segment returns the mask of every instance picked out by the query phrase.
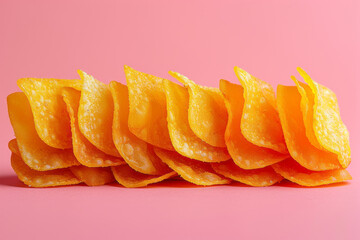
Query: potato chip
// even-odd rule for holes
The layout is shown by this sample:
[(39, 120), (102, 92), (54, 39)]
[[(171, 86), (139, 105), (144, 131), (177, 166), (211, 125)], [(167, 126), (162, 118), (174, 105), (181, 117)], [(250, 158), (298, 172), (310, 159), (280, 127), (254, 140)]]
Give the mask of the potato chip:
[(231, 83), (225, 80), (220, 80), (220, 89), (224, 97), (227, 110), (228, 110), (228, 121), (225, 135), (225, 139), (229, 153), (236, 165), (244, 169), (251, 169), (262, 168), (280, 161), (288, 157), (288, 154), (283, 154), (267, 148), (257, 146), (247, 140), (241, 133), (240, 126), (244, 102), (243, 93), (243, 87), (239, 85)]
[(111, 167), (96, 167), (76, 166), (72, 166), (74, 167), (70, 167), (71, 172), (80, 180), (89, 186), (98, 186), (107, 184), (115, 181), (115, 179), (110, 168)]
[(194, 184), (199, 185), (207, 186), (214, 185), (226, 184), (230, 183), (230, 180), (218, 174), (214, 171), (209, 163), (202, 162), (184, 157), (176, 152), (166, 150), (158, 148), (155, 148), (155, 152), (160, 158), (164, 162), (172, 169), (180, 175), (185, 180)]
[(194, 134), (189, 125), (188, 116), (189, 94), (186, 88), (169, 81), (168, 79), (163, 82), (166, 95), (168, 118), (168, 126), (172, 143), (177, 152), (184, 156), (205, 162), (218, 162), (230, 159), (230, 157), (226, 149), (212, 146), (203, 141)]
[(144, 187), (150, 184), (157, 183), (175, 176), (177, 175), (176, 172), (171, 172), (161, 175), (151, 175), (143, 174), (134, 170), (130, 167), (127, 165), (123, 165), (119, 166), (111, 167), (114, 176), (118, 183), (128, 188)]
[(113, 109), (113, 101), (111, 93), (107, 85), (97, 80), (92, 76), (89, 75), (84, 72), (79, 70), (78, 72), (83, 82), (83, 87), (81, 93), (80, 103), (78, 113), (78, 122), (81, 133), (96, 147), (107, 154), (118, 157), (120, 156), (113, 142), (112, 133)]
[(17, 83), (20, 88), (26, 95), (29, 101), (33, 113), (36, 131), (41, 139), (49, 146), (61, 149), (71, 148), (72, 146), (71, 138), (70, 121), (66, 111), (66, 107), (62, 99), (60, 91), (62, 87), (71, 87), (81, 89), (82, 81), (78, 80), (38, 79), (40, 78), (24, 78), (18, 80)]
[(196, 85), (193, 81), (178, 73), (174, 72), (170, 72), (168, 73), (186, 86), (189, 91), (189, 102), (188, 117), (191, 130), (202, 140), (211, 145), (217, 147), (226, 147), (224, 136), (228, 117), (223, 97), (219, 89)]
[(301, 100), (300, 104), (303, 117), (303, 121), (305, 126), (306, 134), (307, 137), (312, 145), (321, 150), (325, 150), (324, 149), (319, 143), (316, 138), (313, 126), (313, 113), (314, 99), (314, 95), (312, 92), (311, 88), (306, 84), (300, 82), (296, 80), (295, 76), (291, 76), (292, 80), (294, 81), (301, 96)]
[(302, 114), (300, 107), (301, 96), (295, 86), (285, 86), (279, 85), (277, 91), (277, 102), (281, 123), (284, 133), (287, 146), (292, 157), (294, 159), (305, 168), (315, 171), (319, 171), (335, 169), (341, 167), (335, 154), (325, 151), (320, 150), (312, 145), (306, 136), (306, 132)]
[(343, 169), (339, 169), (323, 171), (312, 171), (307, 169), (303, 167), (295, 161), (290, 158), (279, 163), (273, 165), (274, 170), (288, 180), (303, 186), (317, 186), (341, 182), (352, 179), (351, 175), (349, 174), (347, 170)]
[(45, 171), (37, 171), (32, 169), (28, 167), (20, 157), (15, 154), (11, 154), (11, 165), (20, 180), (24, 183), (30, 187), (47, 187), (67, 185), (72, 185), (80, 183), (81, 181), (77, 179), (74, 175), (68, 168), (64, 169), (60, 169)]
[(68, 113), (70, 117), (71, 121), (71, 126), (73, 145), (73, 151), (75, 156), (80, 163), (88, 167), (103, 167), (120, 165), (125, 163), (122, 158), (112, 156), (105, 153), (98, 149), (85, 138), (82, 134), (79, 129), (78, 120), (78, 111), (81, 92), (74, 89), (68, 88), (63, 88), (62, 95), (64, 100), (67, 106)]
[(314, 94), (313, 126), (316, 138), (322, 147), (331, 152), (338, 155), (340, 164), (345, 168), (351, 163), (351, 153), (349, 141), (349, 133), (340, 116), (339, 108), (336, 96), (332, 91), (324, 86), (313, 81), (307, 73), (300, 68), (296, 68), (307, 83), (308, 83)]
[(162, 78), (157, 77), (137, 71), (125, 65), (125, 71), (129, 94), (129, 112), (128, 125), (131, 132), (139, 138), (155, 146), (170, 150), (174, 150), (170, 138), (167, 125), (167, 120), (166, 99), (162, 84)]
[(40, 171), (45, 171), (54, 169), (63, 168), (79, 164), (74, 155), (72, 149), (66, 149), (64, 150), (51, 147), (41, 140), (36, 131), (34, 121), (29, 102), (24, 93), (13, 93), (8, 96), (7, 101), (10, 120), (13, 127), (22, 159), (32, 169)]
[(121, 155), (129, 166), (135, 170), (144, 174), (161, 175), (169, 172), (172, 170), (158, 158), (154, 152), (152, 145), (138, 138), (133, 134), (130, 131), (128, 127), (129, 105), (128, 94), (128, 90), (126, 86), (117, 82), (110, 82), (110, 88), (114, 102), (113, 138), (115, 145)]
[(285, 142), (278, 114), (275, 107), (276, 103), (275, 94), (271, 86), (271, 85), (256, 78), (238, 67), (235, 67), (235, 72), (242, 85), (244, 88), (244, 100), (245, 100), (241, 122), (241, 130), (244, 137), (252, 143), (258, 146), (269, 148), (282, 153), (287, 153)]
[(12, 153), (16, 154), (17, 156), (21, 157), (21, 154), (18, 147), (17, 140), (15, 139), (13, 139), (9, 141), (8, 146), (8, 147)]
[(250, 170), (246, 170), (239, 167), (231, 160), (227, 160), (229, 161), (218, 163), (211, 163), (211, 165), (215, 171), (215, 172), (233, 180), (252, 186), (259, 187), (270, 186), (280, 181), (284, 178), (280, 174), (276, 173), (272, 167), (268, 166), (264, 168)]

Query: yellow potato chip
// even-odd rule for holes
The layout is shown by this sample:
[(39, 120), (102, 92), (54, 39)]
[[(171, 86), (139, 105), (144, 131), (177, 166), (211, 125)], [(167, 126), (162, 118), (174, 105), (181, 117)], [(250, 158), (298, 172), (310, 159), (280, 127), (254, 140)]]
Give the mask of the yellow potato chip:
[(70, 167), (71, 172), (80, 180), (89, 186), (98, 186), (103, 185), (114, 182), (116, 180), (115, 179), (110, 168), (111, 167), (96, 167), (76, 166), (72, 166), (74, 167)]
[(244, 104), (243, 91), (243, 87), (239, 85), (231, 83), (225, 80), (220, 80), (220, 89), (224, 97), (227, 110), (228, 110), (228, 121), (225, 135), (225, 139), (229, 153), (236, 165), (244, 169), (251, 169), (262, 168), (280, 161), (288, 157), (288, 154), (283, 154), (267, 148), (257, 146), (247, 140), (242, 134), (240, 128), (241, 118)]
[(313, 126), (315, 135), (320, 145), (330, 152), (337, 154), (341, 165), (345, 168), (351, 163), (351, 153), (349, 141), (349, 133), (340, 116), (339, 108), (336, 96), (332, 91), (324, 86), (313, 81), (307, 73), (299, 67), (297, 69), (301, 75), (308, 84), (314, 94)]
[(80, 103), (78, 113), (78, 122), (81, 133), (96, 147), (107, 154), (118, 157), (120, 156), (113, 142), (112, 133), (113, 109), (113, 101), (111, 93), (107, 85), (97, 80), (84, 72), (79, 70), (78, 72), (83, 82), (83, 87), (81, 93)]
[(277, 173), (281, 175), (286, 179), (293, 182), (303, 186), (317, 186), (341, 182), (352, 179), (351, 175), (349, 174), (347, 170), (343, 169), (330, 170), (324, 171), (312, 171), (305, 168), (300, 165), (295, 161), (290, 158), (272, 166)]
[(129, 105), (128, 94), (128, 90), (126, 86), (117, 82), (110, 82), (110, 88), (114, 102), (113, 138), (115, 145), (121, 155), (129, 166), (135, 170), (144, 174), (159, 175), (171, 172), (171, 169), (158, 158), (154, 152), (152, 145), (138, 138), (133, 134), (130, 131), (128, 127)]
[(35, 129), (34, 121), (29, 102), (24, 93), (13, 93), (8, 96), (7, 101), (10, 120), (13, 127), (22, 159), (32, 169), (40, 171), (45, 171), (54, 169), (63, 168), (79, 164), (74, 155), (72, 149), (66, 149), (64, 150), (51, 147), (42, 141), (38, 135)]
[(143, 174), (132, 169), (132, 168), (127, 165), (123, 165), (119, 166), (111, 167), (114, 176), (118, 183), (128, 188), (144, 187), (150, 184), (157, 183), (175, 176), (177, 175), (176, 172), (171, 172), (161, 175), (151, 175)]
[(125, 71), (129, 94), (129, 112), (128, 125), (131, 132), (139, 138), (155, 146), (170, 150), (174, 150), (170, 138), (167, 126), (167, 120), (166, 99), (162, 84), (162, 78), (157, 77), (137, 71), (125, 65)]
[(186, 86), (189, 91), (189, 102), (188, 117), (191, 130), (202, 140), (211, 145), (217, 147), (226, 147), (224, 136), (227, 123), (227, 111), (225, 106), (223, 97), (219, 89), (196, 85), (193, 81), (178, 73), (174, 72), (170, 72), (168, 73)]
[(294, 81), (301, 96), (301, 101), (300, 103), (301, 109), (303, 116), (304, 126), (305, 124), (306, 135), (312, 145), (321, 150), (325, 150), (324, 149), (318, 142), (316, 138), (313, 126), (313, 113), (314, 99), (314, 95), (312, 92), (311, 88), (307, 85), (296, 80), (295, 76), (291, 76), (292, 80)]
[(15, 154), (11, 154), (11, 165), (20, 180), (24, 183), (30, 187), (47, 187), (67, 185), (73, 185), (82, 182), (74, 176), (74, 175), (68, 168), (64, 169), (60, 169), (45, 171), (37, 171), (30, 168), (26, 165), (20, 157)]
[(9, 141), (8, 146), (8, 147), (12, 153), (16, 154), (17, 156), (21, 157), (21, 154), (18, 147), (17, 140), (15, 139), (13, 139)]
[(277, 91), (277, 102), (281, 123), (284, 133), (287, 146), (292, 157), (294, 159), (305, 168), (315, 171), (320, 171), (334, 169), (341, 167), (335, 154), (325, 151), (320, 150), (312, 145), (306, 136), (306, 132), (300, 105), (301, 100), (301, 96), (295, 86), (285, 86), (279, 85)]
[(61, 149), (72, 148), (70, 124), (70, 120), (66, 113), (66, 107), (62, 99), (60, 91), (62, 87), (71, 87), (81, 89), (82, 81), (78, 80), (40, 79), (36, 78), (25, 78), (17, 80), (17, 83), (20, 88), (26, 95), (29, 101), (33, 113), (36, 130), (40, 138), (49, 146)]
[(81, 93), (77, 90), (69, 88), (63, 88), (62, 95), (64, 100), (67, 106), (68, 113), (70, 117), (71, 121), (71, 126), (73, 146), (73, 151), (75, 156), (80, 163), (88, 167), (103, 167), (120, 165), (125, 163), (123, 159), (119, 157), (115, 157), (107, 154), (98, 149), (85, 138), (82, 134), (79, 129), (78, 120), (78, 112), (79, 104)]
[(194, 134), (189, 125), (188, 117), (189, 95), (187, 89), (168, 80), (164, 80), (163, 82), (166, 95), (167, 108), (168, 114), (168, 126), (172, 143), (177, 152), (184, 156), (205, 162), (218, 162), (230, 159), (229, 155), (226, 148), (221, 148), (212, 146), (203, 141)]
[(250, 170), (246, 170), (239, 167), (231, 160), (227, 160), (229, 161), (218, 163), (211, 163), (211, 165), (215, 171), (215, 172), (233, 180), (252, 186), (259, 187), (270, 186), (280, 181), (284, 178), (280, 174), (276, 173), (272, 167), (270, 166), (263, 168)]
[(252, 143), (258, 146), (269, 148), (282, 153), (287, 153), (285, 142), (277, 110), (275, 109), (276, 103), (275, 94), (270, 84), (268, 84), (256, 78), (238, 67), (235, 67), (235, 72), (244, 89), (244, 100), (245, 100), (241, 122), (241, 132), (246, 139)]
[(218, 174), (214, 171), (209, 163), (202, 162), (184, 157), (176, 152), (166, 150), (158, 148), (155, 148), (155, 152), (162, 160), (164, 162), (172, 169), (180, 175), (185, 180), (194, 184), (199, 185), (207, 186), (214, 185), (226, 184), (230, 183), (230, 180)]

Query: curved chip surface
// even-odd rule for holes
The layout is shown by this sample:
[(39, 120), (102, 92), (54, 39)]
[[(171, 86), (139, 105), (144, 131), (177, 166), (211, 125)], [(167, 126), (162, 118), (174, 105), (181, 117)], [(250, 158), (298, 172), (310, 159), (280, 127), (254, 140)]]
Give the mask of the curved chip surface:
[(114, 102), (113, 136), (114, 143), (117, 149), (128, 165), (135, 170), (144, 174), (159, 175), (171, 172), (171, 169), (158, 158), (154, 152), (152, 145), (138, 138), (133, 134), (130, 131), (128, 127), (129, 105), (128, 94), (128, 90), (126, 86), (117, 82), (110, 82), (110, 88)]
[(243, 136), (240, 128), (241, 122), (241, 118), (244, 104), (243, 91), (243, 87), (240, 85), (231, 83), (225, 80), (220, 80), (220, 89), (224, 97), (226, 107), (228, 111), (228, 121), (225, 133), (225, 139), (228, 151), (236, 165), (244, 169), (253, 169), (262, 168), (283, 160), (288, 157), (288, 154), (283, 154), (268, 148), (260, 147), (250, 142)]
[(164, 162), (172, 169), (180, 175), (185, 180), (194, 184), (199, 185), (205, 186), (226, 184), (230, 183), (230, 180), (218, 174), (214, 171), (209, 163), (202, 162), (195, 160), (187, 158), (175, 152), (157, 148), (155, 148), (155, 152), (162, 160)]
[(260, 187), (269, 186), (281, 181), (284, 178), (280, 174), (276, 173), (272, 167), (270, 166), (264, 168), (248, 170), (242, 169), (235, 164), (232, 160), (227, 160), (229, 161), (218, 163), (211, 163), (211, 165), (216, 172), (230, 179), (252, 186)]
[(45, 171), (37, 171), (30, 168), (26, 165), (20, 157), (13, 153), (11, 156), (11, 165), (20, 180), (28, 186), (31, 187), (49, 187), (69, 185), (74, 185), (82, 182), (74, 176), (74, 175), (68, 168)]
[(182, 155), (190, 158), (205, 162), (218, 162), (230, 159), (229, 155), (226, 148), (221, 148), (212, 146), (203, 141), (194, 134), (190, 127), (188, 119), (189, 94), (187, 89), (168, 80), (164, 80), (163, 82), (166, 95), (168, 121), (168, 127), (172, 143), (176, 151)]
[(25, 78), (17, 80), (17, 83), (21, 90), (24, 92), (28, 99), (32, 110), (36, 130), (40, 138), (48, 145), (52, 147), (62, 149), (71, 148), (71, 139), (70, 120), (66, 113), (66, 107), (61, 96), (61, 89), (64, 87), (70, 87), (80, 89), (82, 85), (82, 81), (78, 80), (47, 79), (38, 78)]
[(109, 155), (103, 152), (97, 148), (90, 142), (86, 139), (80, 131), (78, 123), (78, 111), (81, 93), (75, 89), (67, 88), (62, 89), (62, 95), (65, 102), (67, 106), (68, 113), (70, 117), (71, 121), (71, 126), (73, 147), (73, 151), (75, 156), (79, 162), (83, 165), (87, 167), (104, 167), (120, 165), (125, 163), (122, 158)]
[(224, 137), (228, 116), (223, 97), (219, 89), (202, 86), (196, 84), (188, 78), (178, 73), (172, 71), (168, 73), (186, 86), (188, 88), (189, 96), (189, 103), (188, 116), (190, 128), (195, 134), (197, 136), (204, 141), (209, 144), (216, 147), (226, 147)]
[(16, 138), (17, 144), (23, 160), (30, 168), (39, 171), (44, 171), (68, 167), (80, 164), (74, 156), (72, 149), (60, 149), (51, 147), (44, 142), (40, 138), (35, 128), (34, 120), (30, 105), (27, 98), (24, 93), (13, 93), (8, 96), (7, 100), (9, 116)]
[(78, 112), (78, 122), (80, 131), (92, 144), (105, 153), (119, 158), (120, 156), (113, 142), (112, 133), (113, 111), (114, 112), (112, 95), (107, 85), (97, 80), (92, 76), (89, 75), (84, 72), (79, 70), (78, 72), (81, 77), (83, 84)]
[(162, 83), (163, 79), (155, 76), (137, 71), (125, 65), (125, 71), (129, 96), (129, 112), (128, 125), (131, 132), (139, 138), (155, 146), (170, 150), (174, 150), (172, 145), (167, 126), (167, 120), (166, 99)]
[(300, 105), (301, 99), (300, 94), (295, 86), (285, 86), (279, 85), (277, 91), (277, 103), (282, 127), (284, 132), (286, 143), (292, 158), (296, 160), (299, 164), (308, 169), (315, 171), (319, 171), (336, 169), (341, 167), (337, 158), (337, 155), (329, 152), (320, 150), (312, 145), (306, 136), (306, 132)]
[(258, 146), (269, 148), (282, 153), (286, 154), (287, 150), (280, 122), (278, 113), (276, 109), (276, 100), (274, 92), (271, 85), (256, 78), (238, 67), (235, 67), (235, 73), (244, 89), (244, 105), (241, 123), (241, 130), (244, 137), (249, 141)]
[(352, 178), (348, 171), (344, 169), (339, 169), (323, 171), (312, 171), (307, 169), (303, 167), (295, 161), (290, 158), (279, 163), (273, 165), (274, 170), (288, 180), (303, 186), (317, 186), (335, 183), (351, 180)]

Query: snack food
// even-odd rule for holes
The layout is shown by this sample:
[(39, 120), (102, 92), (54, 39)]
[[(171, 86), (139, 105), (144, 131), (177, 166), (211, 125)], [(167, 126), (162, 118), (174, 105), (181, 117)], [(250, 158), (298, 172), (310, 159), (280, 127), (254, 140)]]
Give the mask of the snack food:
[(219, 89), (200, 86), (177, 72), (169, 72), (182, 86), (168, 80), (140, 72), (125, 66), (125, 73), (128, 86), (114, 81), (108, 85), (79, 70), (81, 80), (38, 79), (30, 78), (18, 80), (19, 87), (25, 92), (10, 94), (7, 99), (9, 116), (16, 138), (10, 141), (8, 145), (11, 152), (11, 164), (19, 179), (30, 187), (48, 187), (83, 183), (89, 186), (97, 186), (115, 182), (125, 187), (142, 187), (169, 179), (181, 179), (200, 186), (222, 185), (239, 182), (252, 186), (271, 186), (285, 179), (299, 185), (311, 187), (351, 180), (351, 176), (345, 168), (350, 164), (351, 158), (348, 132), (341, 119), (336, 97), (332, 91), (311, 79), (302, 69), (297, 68), (306, 83), (299, 82), (292, 76), (296, 86), (278, 86), (276, 95), (271, 85), (256, 78), (236, 66), (234, 70), (242, 85), (221, 80)]

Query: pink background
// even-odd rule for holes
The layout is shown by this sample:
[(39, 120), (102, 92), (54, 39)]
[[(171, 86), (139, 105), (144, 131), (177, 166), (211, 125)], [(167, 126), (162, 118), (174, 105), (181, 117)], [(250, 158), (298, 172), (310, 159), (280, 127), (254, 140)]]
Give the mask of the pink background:
[[(54, 239), (131, 238), (158, 237), (175, 239), (226, 238), (342, 239), (359, 239), (360, 208), (359, 113), (360, 102), (359, 61), (360, 5), (358, 1), (140, 1), (133, 2), (105, 1), (8, 1), (0, 0), (0, 102), (2, 110), (0, 116), (0, 235), (2, 239), (21, 238)], [(16, 79), (23, 77), (77, 78), (76, 69), (82, 69), (107, 84), (110, 80), (125, 82), (123, 67), (126, 64), (142, 71), (168, 78), (167, 70), (177, 71), (204, 85), (217, 86), (220, 77), (237, 83), (233, 68), (236, 64), (258, 77), (273, 84), (293, 84), (289, 77), (296, 72), (296, 67), (301, 66), (316, 80), (334, 90), (338, 96), (342, 118), (350, 130), (353, 160), (349, 170), (354, 179), (350, 183), (321, 188), (298, 188), (290, 184), (264, 188), (246, 187), (242, 185), (200, 188), (187, 184), (176, 183), (174, 187), (164, 183), (144, 189), (127, 189), (117, 186), (88, 187), (82, 186), (45, 189), (28, 189), (17, 180), (10, 166), (10, 154), (6, 144), (14, 136), (7, 116), (6, 95), (18, 90)]]

